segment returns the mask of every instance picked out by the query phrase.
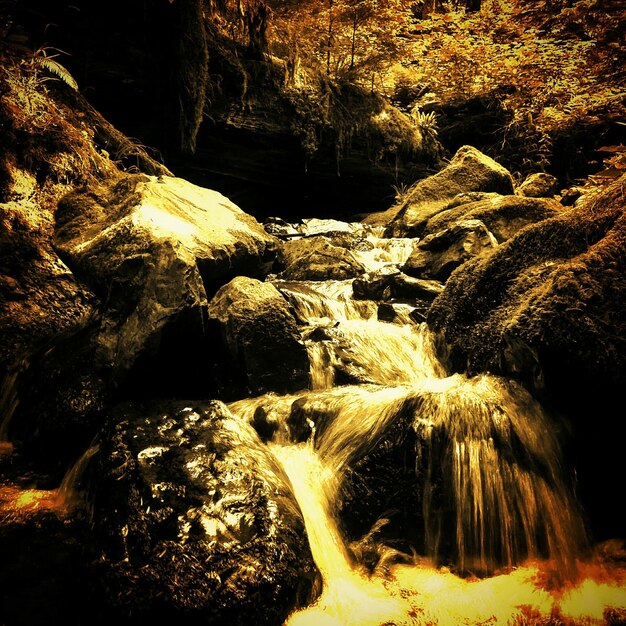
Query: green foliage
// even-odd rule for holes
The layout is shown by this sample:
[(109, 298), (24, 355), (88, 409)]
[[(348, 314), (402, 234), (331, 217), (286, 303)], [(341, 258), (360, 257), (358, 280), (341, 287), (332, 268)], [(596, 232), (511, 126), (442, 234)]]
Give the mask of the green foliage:
[[(78, 90), (78, 84), (67, 69), (56, 60), (59, 54), (51, 54), (51, 48), (46, 47), (42, 47), (35, 51), (30, 61), (33, 69), (39, 68), (50, 73), (73, 89)], [(45, 77), (40, 80), (47, 80)]]
[(501, 146), (494, 143), (493, 151), (500, 154), (507, 153), (523, 172), (546, 168), (551, 156), (553, 139), (560, 134), (567, 134), (573, 127), (623, 117), (626, 112), (626, 72), (624, 64), (624, 45), (619, 36), (619, 26), (626, 18), (626, 10), (615, 2), (579, 1), (574, 3), (563, 0), (513, 0), (509, 2), (493, 0), (483, 3), (481, 11), (471, 13), (444, 5), (441, 11), (415, 23), (403, 57), (393, 70), (393, 87), (405, 106), (463, 101), (501, 91), (501, 106), (510, 113), (510, 120), (501, 133)]

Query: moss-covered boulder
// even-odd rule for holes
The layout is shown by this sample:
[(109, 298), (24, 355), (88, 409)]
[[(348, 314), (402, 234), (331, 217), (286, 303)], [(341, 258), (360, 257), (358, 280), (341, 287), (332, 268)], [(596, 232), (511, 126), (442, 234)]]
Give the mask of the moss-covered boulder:
[(507, 170), (492, 159), (471, 146), (463, 146), (456, 153), (448, 165), (436, 174), (415, 183), (408, 191), (404, 200), (384, 213), (371, 215), (365, 219), (366, 223), (387, 225), (386, 235), (391, 237), (422, 236), (425, 225), (430, 218), (446, 208), (457, 194), (467, 192), (496, 192), (502, 194), (513, 194), (513, 179)]
[(562, 211), (562, 205), (555, 200), (546, 198), (529, 198), (512, 195), (503, 196), (495, 194), (489, 198), (464, 203), (447, 209), (430, 218), (426, 224), (423, 235), (427, 236), (441, 231), (452, 226), (458, 221), (475, 219), (481, 221), (500, 243), (508, 239), (523, 227), (557, 215)]
[(493, 250), (498, 244), (483, 222), (477, 219), (469, 219), (459, 221), (441, 231), (427, 236), (420, 241), (401, 269), (407, 274), (424, 279), (433, 279), (437, 281), (446, 281), (453, 270), (470, 259)]
[(524, 229), (488, 255), (471, 260), (451, 276), (442, 295), (432, 304), (427, 323), (439, 336), (440, 351), (452, 371), (498, 371), (519, 377), (551, 406), (569, 415), (575, 425), (579, 446), (575, 451), (580, 463), (579, 473), (585, 495), (593, 500), (595, 518), (606, 529), (615, 526), (616, 512), (601, 514), (614, 506), (615, 496), (609, 493), (606, 480), (619, 467), (616, 443), (625, 427), (613, 408), (623, 403), (623, 391), (626, 385), (626, 225), (622, 178), (601, 193), (589, 196), (567, 212)]

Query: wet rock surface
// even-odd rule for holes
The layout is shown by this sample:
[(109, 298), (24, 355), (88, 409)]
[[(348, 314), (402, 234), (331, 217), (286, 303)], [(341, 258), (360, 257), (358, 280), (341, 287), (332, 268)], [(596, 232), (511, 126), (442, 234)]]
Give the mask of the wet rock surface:
[(302, 519), (284, 474), (252, 427), (229, 412), (224, 404), (216, 401), (203, 403), (172, 403), (156, 407), (118, 406), (109, 426), (108, 436), (102, 439), (95, 499), (96, 531), (106, 559), (98, 571), (112, 606), (120, 615), (139, 621), (168, 618), (184, 619), (185, 623), (282, 624), (291, 608), (307, 604), (313, 598), (315, 574)]
[(429, 219), (425, 227), (424, 236), (434, 234), (452, 226), (456, 223), (466, 220), (474, 219), (482, 221), (499, 243), (508, 239), (525, 226), (556, 216), (562, 211), (562, 206), (556, 200), (545, 198), (528, 198), (511, 195), (502, 196), (496, 194), (486, 199), (466, 202), (446, 209)]

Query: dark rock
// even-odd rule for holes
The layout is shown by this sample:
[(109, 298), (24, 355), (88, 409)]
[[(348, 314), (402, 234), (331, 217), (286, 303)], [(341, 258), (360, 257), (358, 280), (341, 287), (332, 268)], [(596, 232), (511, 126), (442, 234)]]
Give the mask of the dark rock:
[(283, 244), (280, 253), (282, 270), (278, 277), (287, 280), (343, 280), (355, 277), (365, 272), (365, 268), (347, 248), (334, 245), (324, 237), (313, 237), (309, 238), (293, 240)]
[(396, 237), (409, 236), (421, 236), (428, 219), (445, 209), (457, 194), (476, 191), (513, 194), (513, 179), (508, 171), (489, 157), (470, 146), (463, 146), (457, 152), (447, 166), (436, 174), (418, 182), (409, 190), (407, 198), (404, 202), (381, 215), (374, 215), (364, 220), (365, 223), (387, 223), (386, 236)]
[(547, 198), (552, 197), (558, 193), (558, 179), (553, 175), (541, 172), (529, 175), (515, 191), (517, 195), (534, 198)]
[(33, 353), (27, 366), (17, 379), (15, 388), (19, 401), (8, 427), (8, 437), (18, 444), (21, 450), (42, 465), (62, 471), (82, 453), (101, 426), (106, 412), (113, 397), (114, 389), (110, 379), (110, 373), (97, 365), (97, 347), (98, 325), (93, 322), (68, 335), (61, 335), (40, 350)]
[(377, 311), (377, 319), (380, 321), (402, 324), (410, 323), (414, 323), (414, 317), (415, 307), (407, 304), (394, 302), (383, 302), (379, 304)]
[(352, 283), (353, 293), (355, 298), (379, 301), (388, 299), (391, 295), (391, 286), (395, 277), (400, 274), (400, 270), (394, 266), (387, 266), (373, 272), (369, 272), (354, 279)]
[(94, 506), (96, 536), (104, 555), (99, 565), (99, 577), (110, 604), (116, 614), (144, 623), (166, 620), (187, 623), (262, 624), (280, 626), (292, 609), (304, 606), (313, 599), (315, 572), (303, 520), (287, 480), (281, 468), (249, 424), (230, 413), (224, 404), (214, 401), (201, 404), (174, 403), (146, 409), (135, 404), (118, 407), (102, 440)]
[(393, 279), (391, 290), (393, 297), (398, 298), (411, 299), (424, 302), (431, 302), (443, 291), (443, 284), (437, 280), (428, 280), (412, 277), (400, 271)]
[(352, 285), (355, 298), (385, 301), (393, 298), (402, 299), (432, 301), (441, 291), (443, 287), (438, 281), (421, 279), (409, 276), (394, 266), (387, 266), (354, 279)]
[(443, 211), (430, 219), (425, 226), (424, 235), (434, 234), (452, 226), (456, 222), (463, 220), (480, 220), (500, 243), (511, 237), (522, 228), (528, 225), (556, 215), (562, 211), (562, 207), (556, 200), (544, 198), (527, 198), (514, 195), (503, 196), (495, 194), (494, 196), (486, 199), (461, 204)]
[(296, 321), (288, 302), (272, 284), (245, 277), (237, 277), (219, 290), (209, 305), (209, 317), (217, 321), (229, 359), (221, 375), (232, 384), (255, 395), (268, 391), (288, 392), (308, 388), (309, 384), (309, 362), (307, 352), (297, 327)]
[(434, 279), (438, 281), (446, 281), (454, 269), (472, 258), (496, 247), (497, 243), (481, 221), (473, 219), (459, 222), (453, 226), (435, 234), (429, 235), (422, 240), (402, 268), (407, 274), (424, 278)]
[(575, 203), (582, 195), (580, 190), (574, 188), (572, 189), (568, 189), (564, 191), (561, 195), (560, 202), (563, 206), (571, 206), (575, 204)]

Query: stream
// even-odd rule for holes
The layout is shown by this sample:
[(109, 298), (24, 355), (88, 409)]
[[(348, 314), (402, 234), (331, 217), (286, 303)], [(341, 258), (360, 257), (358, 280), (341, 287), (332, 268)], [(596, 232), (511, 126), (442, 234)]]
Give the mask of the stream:
[[(288, 625), (473, 624), (527, 624), (526, 619), (554, 616), (577, 623), (601, 623), (605, 607), (626, 607), (626, 589), (608, 577), (601, 563), (587, 556), (590, 552), (583, 519), (560, 448), (560, 430), (537, 402), (516, 382), (487, 374), (469, 378), (460, 374), (448, 376), (436, 356), (428, 327), (407, 317), (393, 323), (378, 321), (376, 302), (353, 299), (351, 281), (274, 281), (275, 285), (291, 303), (302, 326), (311, 365), (311, 389), (287, 396), (273, 394), (232, 402), (229, 410), (252, 424), (260, 415), (276, 424), (270, 448), (286, 472), (304, 517), (313, 557), (323, 579), (323, 594), (313, 606), (291, 615)], [(413, 500), (403, 504), (414, 511), (422, 541), (419, 549), (401, 550), (382, 540), (389, 519), (375, 519), (365, 540), (349, 542), (340, 513), (361, 460), (389, 443), (390, 433), (400, 422), (408, 432), (404, 446), (412, 457), (405, 471), (414, 476)], [(411, 240), (381, 239), (372, 231), (373, 248), (357, 256), (369, 271), (402, 264), (411, 251)], [(347, 369), (361, 383), (341, 384), (340, 375)], [(366, 566), (363, 561), (365, 543), (370, 547)]]

